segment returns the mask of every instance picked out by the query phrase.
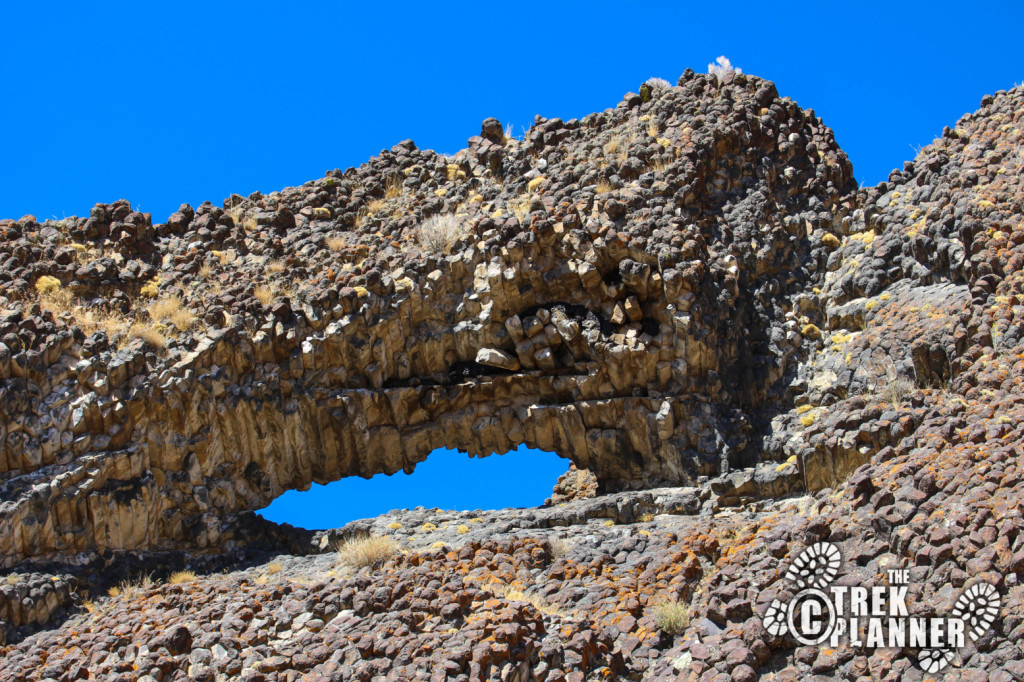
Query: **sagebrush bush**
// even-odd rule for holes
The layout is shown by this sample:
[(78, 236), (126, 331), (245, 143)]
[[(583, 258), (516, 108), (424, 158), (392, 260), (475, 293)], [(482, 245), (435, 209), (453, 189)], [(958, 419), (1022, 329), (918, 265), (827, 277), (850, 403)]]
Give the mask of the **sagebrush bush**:
[(741, 68), (733, 67), (729, 59), (723, 55), (716, 59), (717, 64), (708, 64), (708, 70), (709, 74), (715, 76), (717, 79), (722, 80), (734, 74), (742, 73)]
[(656, 77), (651, 77), (644, 83), (654, 89), (667, 89), (672, 87), (669, 81), (662, 78)]
[(916, 388), (915, 383), (905, 377), (899, 377), (893, 378), (889, 377), (882, 388), (882, 396), (884, 401), (892, 405), (897, 405), (903, 402)]
[(466, 226), (454, 216), (449, 214), (433, 216), (425, 220), (416, 230), (416, 237), (419, 244), (426, 249), (432, 252), (448, 254), (451, 248), (466, 232)]
[(654, 618), (659, 628), (668, 634), (673, 635), (681, 634), (690, 623), (691, 617), (690, 607), (688, 603), (677, 600), (669, 600), (654, 608)]

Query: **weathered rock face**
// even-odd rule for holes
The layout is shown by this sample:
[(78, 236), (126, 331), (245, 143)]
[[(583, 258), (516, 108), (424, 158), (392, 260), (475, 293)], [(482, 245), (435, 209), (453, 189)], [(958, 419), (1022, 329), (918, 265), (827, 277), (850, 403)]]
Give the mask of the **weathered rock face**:
[[(821, 282), (831, 236), (855, 207), (851, 167), (826, 126), (760, 79), (738, 76), (728, 84), (688, 72), (677, 87), (628, 96), (616, 109), (572, 121), (538, 119), (523, 141), (476, 137), (453, 159), (403, 143), (363, 166), (270, 196), (230, 197), (224, 208), (186, 206), (156, 227), (124, 202), (96, 207), (89, 218), (39, 226), (30, 218), (3, 223), (6, 313), (0, 322), (3, 506), (0, 512), (0, 551), (5, 566), (33, 557), (65, 558), (90, 550), (226, 547), (236, 540), (224, 522), (234, 513), (263, 507), (282, 492), (348, 476), (409, 471), (439, 446), (499, 454), (522, 444), (553, 451), (594, 472), (605, 490), (684, 482), (755, 462), (761, 455), (755, 436), (786, 403), (797, 364), (809, 351), (798, 322), (809, 288)], [(56, 317), (35, 305), (41, 277), (51, 277), (81, 305), (95, 294), (138, 324), (128, 332), (83, 334), (73, 313)], [(145, 296), (178, 298), (197, 323), (172, 318), (156, 331), (185, 327), (161, 354), (140, 327), (161, 319)], [(437, 231), (434, 216), (450, 216), (451, 237)]]

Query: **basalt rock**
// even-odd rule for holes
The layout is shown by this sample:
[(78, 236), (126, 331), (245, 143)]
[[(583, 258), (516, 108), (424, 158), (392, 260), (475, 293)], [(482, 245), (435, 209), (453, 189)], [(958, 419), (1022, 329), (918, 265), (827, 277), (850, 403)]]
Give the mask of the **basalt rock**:
[[(97, 206), (88, 219), (69, 219), (46, 232), (30, 221), (5, 222), (5, 248), (18, 263), (4, 291), (9, 308), (0, 330), (13, 337), (0, 395), (4, 407), (0, 554), (5, 565), (103, 550), (220, 549), (241, 541), (224, 522), (233, 514), (262, 507), (285, 491), (350, 476), (410, 471), (436, 447), (455, 447), (477, 454), (503, 453), (521, 444), (556, 452), (595, 474), (603, 491), (686, 483), (758, 461), (757, 434), (790, 398), (790, 384), (812, 344), (790, 334), (799, 297), (821, 281), (827, 254), (823, 242), (856, 206), (851, 166), (823, 123), (756, 77), (725, 84), (697, 76), (683, 85), (581, 120), (540, 119), (521, 141), (499, 138), (491, 120), (466, 152), (447, 159), (404, 141), (363, 166), (270, 196), (231, 197), (220, 207), (181, 208), (166, 225), (154, 226), (125, 202)], [(54, 278), (85, 311), (94, 292), (137, 323), (135, 330), (84, 335), (74, 314), (55, 309), (52, 292), (35, 308), (39, 278)], [(185, 329), (160, 350), (137, 326), (161, 320), (147, 297), (181, 301), (195, 323), (161, 322), (160, 333)], [(427, 232), (434, 216), (450, 216), (451, 234), (442, 242)], [(50, 255), (68, 241), (85, 257), (55, 259)], [(481, 161), (480, 145), (502, 145), (499, 165), (492, 150)]]
[[(76, 607), (75, 585), (99, 567), (234, 566), (235, 574), (142, 589), (138, 602), (116, 598), (3, 651), (0, 672), (13, 677), (72, 679), (132, 672), (156, 679), (374, 679), (641, 679), (910, 677), (920, 651), (806, 647), (766, 632), (762, 619), (772, 601), (792, 597), (785, 570), (805, 547), (826, 539), (842, 550), (842, 584), (875, 586), (890, 568), (909, 571), (914, 615), (947, 614), (960, 590), (982, 579), (997, 588), (1003, 604), (989, 634), (961, 649), (949, 670), (964, 677), (1020, 676), (1024, 563), (1021, 448), (1024, 437), (1024, 278), (1024, 88), (994, 94), (877, 188), (856, 189), (848, 162), (819, 118), (777, 94), (770, 82), (734, 72), (721, 80), (686, 72), (675, 87), (653, 81), (612, 109), (577, 120), (538, 119), (521, 141), (505, 136), (492, 118), (458, 155), (443, 158), (406, 140), (361, 166), (282, 192), (183, 208), (157, 227), (125, 202), (96, 206), (89, 218), (39, 224), (32, 216), (0, 223), (0, 399), (2, 403), (0, 548), (11, 573), (0, 607), (16, 638)], [(564, 485), (546, 508), (484, 512), (397, 511), (317, 535), (260, 522), (251, 513), (284, 491), (348, 476), (410, 470), (436, 446), (499, 454), (524, 443), (571, 458), (586, 486)], [(406, 551), (350, 573), (337, 568), (332, 546), (368, 533), (391, 536)], [(683, 604), (689, 619), (678, 628), (663, 627), (657, 614), (666, 601)], [(259, 550), (307, 555), (258, 559)]]

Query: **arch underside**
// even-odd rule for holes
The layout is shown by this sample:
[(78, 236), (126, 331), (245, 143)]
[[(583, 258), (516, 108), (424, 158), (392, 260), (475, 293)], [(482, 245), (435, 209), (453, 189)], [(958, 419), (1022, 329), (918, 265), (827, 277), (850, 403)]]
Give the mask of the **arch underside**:
[[(522, 445), (554, 452), (595, 473), (605, 490), (689, 483), (697, 476), (718, 473), (746, 444), (749, 420), (709, 396), (708, 372), (727, 354), (711, 354), (716, 338), (706, 329), (694, 335), (691, 314), (665, 314), (665, 286), (644, 286), (642, 302), (635, 287), (592, 278), (588, 289), (576, 267), (532, 290), (527, 299), (505, 304), (530, 313), (444, 323), (438, 294), (402, 297), (385, 316), (370, 316), (370, 301), (333, 321), (271, 321), (252, 336), (230, 327), (204, 340), (188, 359), (141, 390), (128, 370), (107, 396), (92, 392), (65, 403), (65, 416), (76, 437), (67, 449), (37, 450), (38, 466), (30, 473), (8, 477), (7, 490), (31, 480), (56, 480), (61, 485), (23, 488), (0, 517), (2, 552), (9, 566), (33, 555), (61, 559), (82, 551), (162, 549), (174, 547), (217, 548), (225, 543), (222, 518), (262, 507), (284, 492), (347, 477), (409, 471), (440, 446), (480, 455), (506, 452)], [(512, 369), (476, 362), (482, 350), (496, 350), (519, 366)], [(636, 305), (632, 318), (619, 319), (615, 307), (631, 295)], [(557, 304), (537, 305), (536, 294), (561, 293)], [(136, 384), (124, 399), (111, 397)]]

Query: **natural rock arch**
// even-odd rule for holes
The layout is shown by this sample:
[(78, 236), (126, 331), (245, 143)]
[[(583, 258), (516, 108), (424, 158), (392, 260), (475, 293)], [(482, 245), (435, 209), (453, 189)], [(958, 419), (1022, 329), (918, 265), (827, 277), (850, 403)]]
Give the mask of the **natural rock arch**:
[[(448, 254), (407, 255), (396, 268), (384, 266), (383, 256), (304, 304), (287, 298), (250, 315), (248, 308), (207, 311), (218, 326), (161, 362), (139, 341), (118, 352), (104, 351), (104, 342), (59, 335), (40, 353), (7, 353), (2, 364), (5, 448), (0, 544), (5, 567), (33, 557), (66, 560), (78, 553), (105, 550), (218, 549), (244, 542), (229, 522), (238, 513), (262, 507), (286, 490), (361, 475), (409, 470), (439, 446), (479, 453), (504, 452), (522, 444), (559, 453), (595, 473), (605, 490), (679, 483), (757, 461), (759, 431), (788, 396), (788, 383), (803, 353), (800, 314), (816, 314), (805, 293), (819, 278), (828, 251), (821, 242), (852, 209), (852, 169), (827, 127), (759, 79), (739, 76), (728, 85), (703, 76), (685, 76), (680, 89), (628, 98), (620, 109), (579, 121), (539, 120), (519, 148), (499, 147), (489, 125), (453, 163), (408, 143), (314, 187), (333, 197), (298, 222), (327, 233), (354, 229), (347, 216), (392, 180), (431, 177), (417, 169), (436, 167), (454, 191), (477, 192), (461, 220), (468, 230)], [(204, 206), (149, 230), (187, 240), (207, 234), (225, 212)], [(299, 228), (284, 196), (275, 212), (255, 216), (267, 230), (268, 248), (283, 248), (280, 235)], [(388, 229), (406, 239), (427, 210), (446, 209), (431, 198)], [(664, 129), (639, 141), (644, 115), (657, 116)], [(645, 159), (677, 168), (663, 179), (639, 165)], [(601, 169), (569, 162), (587, 155), (609, 159)], [(245, 211), (255, 201), (232, 197), (224, 205)], [(614, 156), (613, 139), (628, 148), (625, 158)], [(491, 213), (472, 208), (486, 194)]]

